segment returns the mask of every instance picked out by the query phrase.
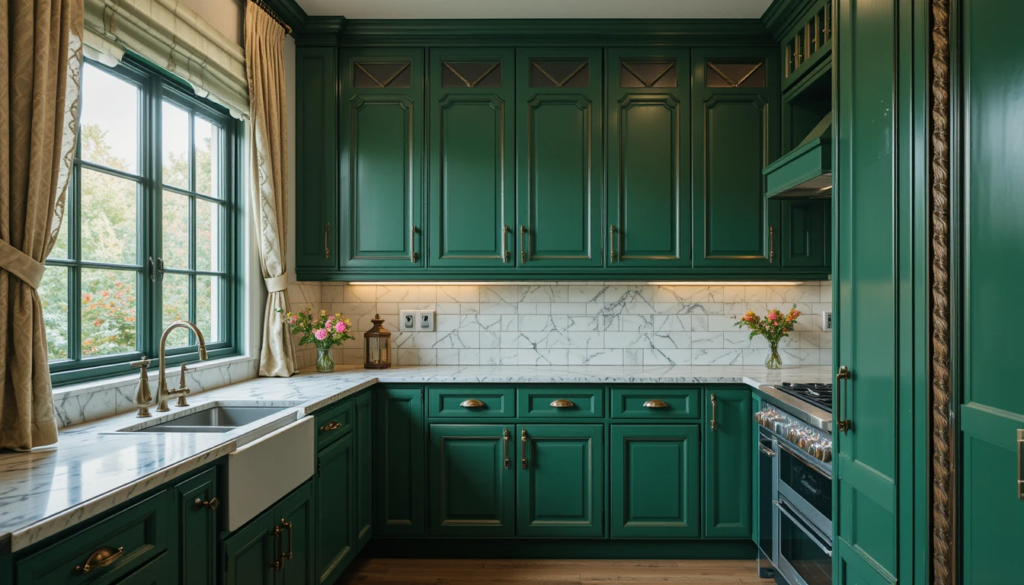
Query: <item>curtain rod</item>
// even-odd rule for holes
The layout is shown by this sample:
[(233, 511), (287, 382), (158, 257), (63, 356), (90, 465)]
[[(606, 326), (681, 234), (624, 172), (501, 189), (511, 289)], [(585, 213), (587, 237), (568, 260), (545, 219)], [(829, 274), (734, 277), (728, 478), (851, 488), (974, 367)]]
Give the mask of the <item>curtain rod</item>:
[(281, 25), (285, 30), (287, 34), (291, 34), (293, 29), (269, 6), (268, 6), (264, 0), (250, 0), (250, 4), (254, 4), (267, 13), (270, 17)]

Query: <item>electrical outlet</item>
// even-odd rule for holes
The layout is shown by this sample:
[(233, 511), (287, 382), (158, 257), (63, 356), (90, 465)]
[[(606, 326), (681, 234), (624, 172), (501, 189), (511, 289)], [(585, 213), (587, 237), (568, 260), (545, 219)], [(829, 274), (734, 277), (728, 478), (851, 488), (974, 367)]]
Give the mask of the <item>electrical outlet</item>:
[(417, 331), (417, 324), (418, 320), (417, 311), (411, 310), (402, 310), (400, 313), (400, 320), (399, 329), (402, 331)]
[(434, 331), (434, 311), (417, 311), (417, 316), (416, 320), (417, 324), (416, 331)]
[(830, 332), (833, 330), (833, 326), (832, 311), (822, 311), (822, 330), (826, 332)]

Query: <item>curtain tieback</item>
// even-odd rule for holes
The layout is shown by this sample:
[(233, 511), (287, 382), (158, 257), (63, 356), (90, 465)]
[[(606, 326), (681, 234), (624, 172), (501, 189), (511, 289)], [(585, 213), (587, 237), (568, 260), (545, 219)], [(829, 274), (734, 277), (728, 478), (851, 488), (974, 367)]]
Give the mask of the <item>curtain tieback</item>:
[(265, 283), (269, 294), (270, 293), (281, 292), (287, 290), (288, 282), (287, 273), (282, 275), (273, 277), (265, 278)]
[(4, 269), (20, 279), (34, 289), (39, 289), (45, 270), (44, 264), (35, 260), (23, 252), (12, 246), (6, 241), (0, 240), (0, 269)]

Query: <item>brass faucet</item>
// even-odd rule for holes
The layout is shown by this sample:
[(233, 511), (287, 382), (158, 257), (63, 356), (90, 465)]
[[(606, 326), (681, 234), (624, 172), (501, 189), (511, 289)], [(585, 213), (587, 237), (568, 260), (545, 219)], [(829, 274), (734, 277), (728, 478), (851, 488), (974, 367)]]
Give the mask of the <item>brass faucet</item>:
[(160, 339), (159, 352), (159, 363), (158, 386), (156, 400), (158, 412), (166, 412), (170, 410), (166, 403), (170, 398), (178, 397), (177, 406), (182, 407), (188, 405), (184, 397), (191, 392), (185, 385), (185, 365), (182, 365), (179, 388), (169, 392), (165, 378), (166, 358), (165, 352), (166, 340), (172, 330), (181, 327), (189, 328), (194, 332), (197, 338), (199, 347), (199, 359), (203, 361), (207, 360), (208, 356), (203, 335), (196, 325), (188, 321), (182, 320), (176, 320), (165, 329)]

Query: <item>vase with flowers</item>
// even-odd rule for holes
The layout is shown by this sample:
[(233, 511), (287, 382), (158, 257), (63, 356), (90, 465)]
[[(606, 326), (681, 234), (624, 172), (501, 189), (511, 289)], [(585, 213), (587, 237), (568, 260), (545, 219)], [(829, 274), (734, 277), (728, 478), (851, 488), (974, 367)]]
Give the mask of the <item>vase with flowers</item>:
[(355, 338), (349, 333), (351, 326), (351, 321), (340, 313), (328, 314), (326, 310), (321, 310), (318, 315), (314, 314), (312, 307), (298, 313), (283, 313), (283, 319), (293, 335), (301, 335), (298, 345), (314, 344), (318, 352), (318, 358), (316, 364), (316, 372), (330, 372), (334, 370), (335, 364), (331, 355), (331, 349), (345, 341)]
[(735, 325), (740, 328), (749, 328), (751, 340), (757, 335), (763, 335), (769, 344), (769, 348), (765, 363), (765, 367), (769, 369), (779, 369), (783, 366), (778, 350), (778, 346), (781, 339), (788, 336), (794, 329), (798, 318), (801, 314), (795, 306), (787, 313), (783, 313), (777, 309), (773, 309), (763, 318), (757, 315), (752, 311), (748, 311)]

